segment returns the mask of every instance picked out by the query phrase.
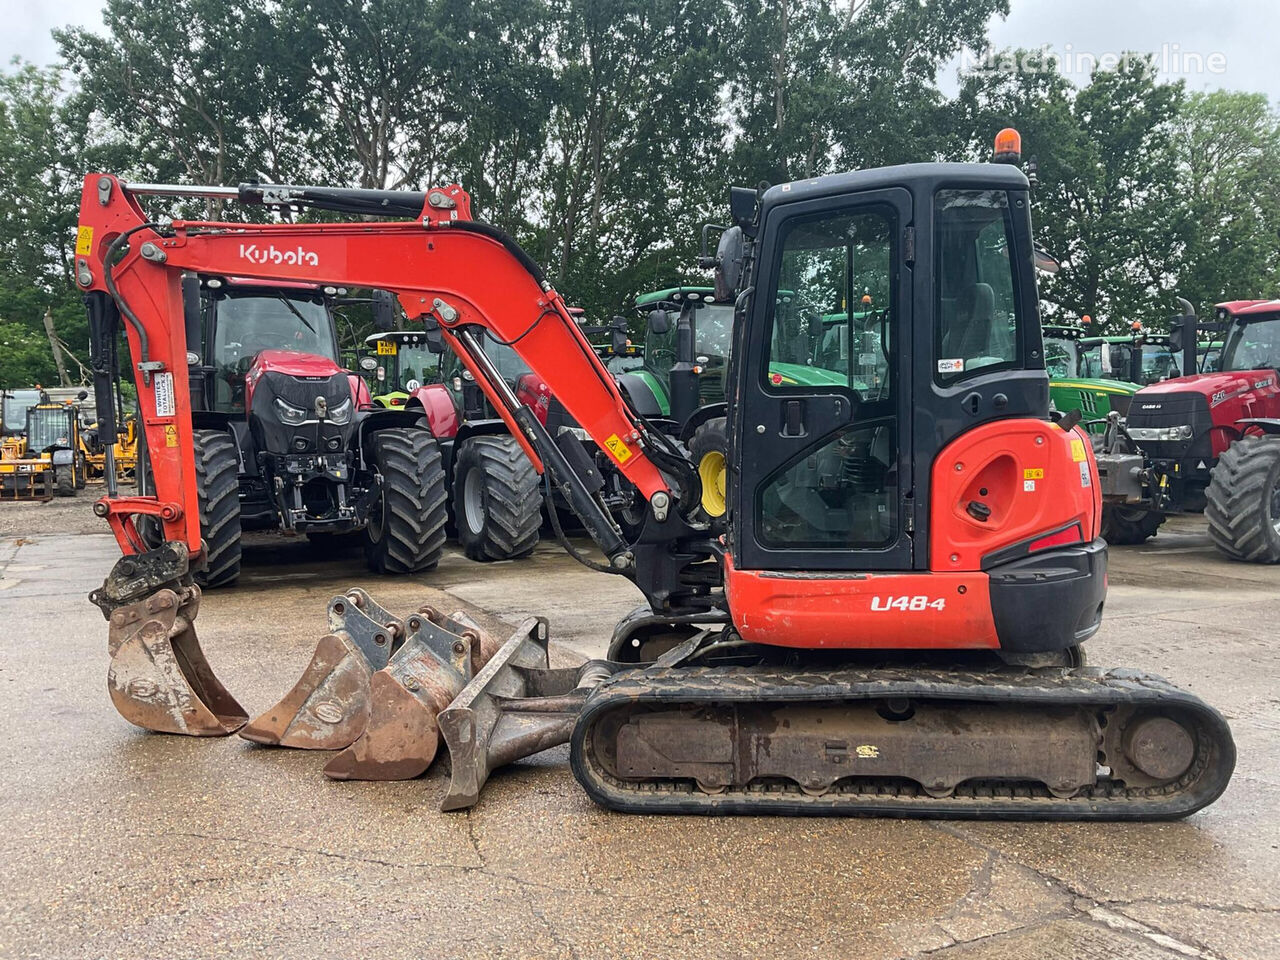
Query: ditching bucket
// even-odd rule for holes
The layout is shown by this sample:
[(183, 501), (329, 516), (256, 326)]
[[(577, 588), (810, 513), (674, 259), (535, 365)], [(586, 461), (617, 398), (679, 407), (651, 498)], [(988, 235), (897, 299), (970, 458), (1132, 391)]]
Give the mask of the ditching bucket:
[(329, 633), (321, 639), (302, 677), (282, 699), (239, 731), (243, 738), (262, 744), (317, 750), (337, 750), (354, 743), (364, 731), (370, 715), (370, 681), (376, 672), (387, 666), (394, 650), (412, 640), (416, 619), (407, 624), (376, 603), (363, 590), (353, 588), (331, 600), (328, 607)]
[(575, 668), (553, 669), (549, 668), (547, 620), (539, 618), (525, 622), (438, 717), (439, 728), (450, 753), (451, 781), (441, 805), (443, 812), (468, 808), (476, 804), (480, 791), (493, 769), (569, 741), (582, 705), (598, 685), (618, 670), (630, 669), (629, 665), (606, 661), (589, 661)]
[(151, 551), (119, 559), (100, 588), (90, 593), (90, 600), (101, 609), (109, 624), (109, 651), (108, 688), (115, 708), (127, 721), (150, 731), (198, 736), (224, 736), (235, 732), (249, 719), (246, 712), (217, 679), (200, 648), (194, 625), (202, 593), (191, 579), (186, 546), (172, 540)]
[[(409, 620), (410, 635), (384, 668), (373, 674), (369, 685), (370, 711), (368, 722), (361, 737), (327, 764), (323, 772), (333, 779), (398, 780), (415, 778), (427, 770), (437, 752), (439, 744), (437, 716), (467, 684), (475, 670), (487, 663), (500, 646), (479, 624), (463, 612), (446, 617), (432, 607), (424, 607)], [(530, 618), (517, 632), (531, 630), (537, 621)]]

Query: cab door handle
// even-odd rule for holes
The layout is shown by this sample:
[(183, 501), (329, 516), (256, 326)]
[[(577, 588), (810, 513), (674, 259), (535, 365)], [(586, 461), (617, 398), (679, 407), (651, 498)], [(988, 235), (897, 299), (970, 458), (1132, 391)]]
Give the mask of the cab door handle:
[(783, 422), (782, 435), (788, 437), (800, 437), (805, 435), (803, 419), (804, 404), (802, 400), (796, 399), (784, 401), (783, 408)]

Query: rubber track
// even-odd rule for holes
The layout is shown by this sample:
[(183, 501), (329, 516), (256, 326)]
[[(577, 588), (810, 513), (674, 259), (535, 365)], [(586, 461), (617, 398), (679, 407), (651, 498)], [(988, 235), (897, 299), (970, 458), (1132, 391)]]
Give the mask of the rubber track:
[[(1164, 820), (1182, 818), (1215, 801), (1227, 785), (1235, 763), (1235, 746), (1225, 721), (1215, 709), (1159, 677), (1131, 670), (1090, 668), (997, 674), (938, 671), (849, 670), (815, 673), (751, 667), (628, 670), (606, 681), (584, 706), (571, 737), (571, 764), (575, 777), (597, 804), (623, 812), (689, 814), (875, 815), (888, 817), (1023, 820)], [(1052, 706), (1077, 704), (1101, 711), (1113, 706), (1148, 706), (1182, 713), (1195, 727), (1198, 754), (1186, 774), (1173, 784), (1135, 789), (1104, 780), (1073, 798), (1061, 799), (1028, 785), (962, 785), (951, 797), (935, 798), (900, 782), (848, 781), (819, 796), (806, 795), (794, 784), (753, 784), (710, 795), (683, 781), (621, 781), (596, 764), (590, 740), (598, 722), (615, 709), (696, 704), (830, 702), (877, 700), (888, 697)]]
[(403, 574), (420, 572), (434, 568), (442, 555), (445, 539), (447, 489), (440, 451), (433, 437), (426, 429), (392, 428), (379, 431), (372, 439), (372, 457), (382, 478), (382, 495), (385, 508), (380, 541), (374, 542), (366, 535), (366, 555), (371, 570), (385, 574)]
[[(468, 557), (477, 561), (506, 560), (522, 558), (531, 554), (538, 542), (541, 516), (540, 480), (530, 461), (513, 437), (498, 435), (475, 436), (465, 442), (455, 467), (454, 494), (454, 512), (461, 542)], [(485, 478), (485, 527), (480, 537), (473, 539), (467, 527), (463, 505), (464, 475), (468, 468), (481, 470)]]
[(1272, 527), (1267, 512), (1272, 483), (1279, 482), (1271, 476), (1280, 457), (1280, 439), (1249, 436), (1236, 441), (1224, 452), (1213, 469), (1206, 493), (1206, 515), (1211, 539), (1220, 550), (1232, 558), (1257, 563), (1280, 563), (1280, 536)]
[(195, 575), (196, 581), (207, 588), (231, 585), (239, 577), (241, 565), (241, 534), (239, 492), (239, 457), (236, 444), (230, 434), (219, 430), (194, 430), (193, 435), (201, 533), (207, 548), (207, 571)]

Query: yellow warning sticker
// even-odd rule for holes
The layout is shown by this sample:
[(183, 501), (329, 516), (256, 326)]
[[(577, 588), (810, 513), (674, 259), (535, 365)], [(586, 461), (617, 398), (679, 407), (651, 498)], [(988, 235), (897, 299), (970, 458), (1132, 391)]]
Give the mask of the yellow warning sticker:
[(376, 351), (377, 355), (397, 355), (397, 342), (389, 340), (378, 340)]
[(1078, 438), (1072, 438), (1071, 443), (1072, 458), (1074, 462), (1084, 462), (1086, 459), (1086, 455), (1083, 441)]
[(857, 757), (865, 759), (872, 759), (880, 757), (880, 751), (877, 745), (858, 745), (855, 751)]
[(164, 426), (166, 447), (178, 447), (178, 436), (176, 424), (167, 424)]
[(632, 455), (632, 453), (623, 440), (616, 434), (612, 434), (605, 440), (605, 444), (609, 451), (619, 463), (625, 463)]
[(1024, 480), (1036, 480), (1043, 479), (1045, 475), (1045, 472), (1043, 468), (1028, 468), (1023, 470), (1024, 476)]
[(75, 252), (77, 256), (88, 256), (91, 254), (94, 230), (92, 226), (80, 226), (78, 229), (77, 239)]

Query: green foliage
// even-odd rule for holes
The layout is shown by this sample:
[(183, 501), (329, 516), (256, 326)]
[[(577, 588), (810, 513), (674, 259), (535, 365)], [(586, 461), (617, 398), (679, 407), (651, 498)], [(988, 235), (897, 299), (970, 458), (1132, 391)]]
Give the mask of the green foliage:
[[(1008, 12), (1008, 0), (489, 0), (242, 0), (106, 0), (102, 35), (78, 27), (58, 32), (65, 70), (17, 64), (0, 76), (0, 312), (10, 349), (0, 360), (5, 377), (53, 379), (53, 367), (40, 319), (51, 308), (60, 335), (84, 361), (85, 321), (68, 276), (81, 176), (102, 168), (136, 179), (230, 184), (256, 178), (408, 189), (460, 181), (471, 193), (477, 214), (514, 234), (546, 268), (559, 288), (595, 320), (625, 309), (636, 293), (675, 281), (707, 281), (694, 265), (700, 223), (723, 219), (727, 184), (775, 182), (870, 166), (933, 159), (986, 159), (995, 130), (1014, 124), (1041, 165), (1036, 217), (1041, 242), (1066, 261), (1062, 274), (1042, 284), (1046, 316), (1095, 315), (1115, 329), (1169, 315), (1175, 290), (1203, 307), (1225, 297), (1271, 295), (1280, 276), (1279, 120), (1264, 98), (1246, 94), (1185, 94), (1180, 85), (1157, 84), (1139, 60), (1097, 74), (1080, 90), (1054, 72), (970, 75), (952, 101), (937, 88), (938, 73), (962, 48), (983, 49), (989, 19)], [(177, 215), (260, 219), (266, 212), (215, 202), (167, 209)]]
[(1175, 296), (1185, 296), (1205, 315), (1222, 300), (1274, 296), (1280, 273), (1280, 119), (1262, 95), (1225, 92), (1185, 95), (1181, 84), (1157, 84), (1140, 58), (1130, 58), (1114, 70), (1099, 70), (1079, 92), (1057, 73), (995, 73), (967, 78), (956, 103), (956, 130), (968, 143), (970, 156), (984, 156), (994, 130), (1013, 125), (1022, 133), (1025, 153), (1038, 158), (1040, 186), (1036, 194), (1035, 219), (1040, 242), (1065, 262), (1060, 275), (1040, 282), (1048, 318), (1094, 317), (1104, 332), (1123, 333), (1135, 319), (1160, 330), (1177, 310)]

